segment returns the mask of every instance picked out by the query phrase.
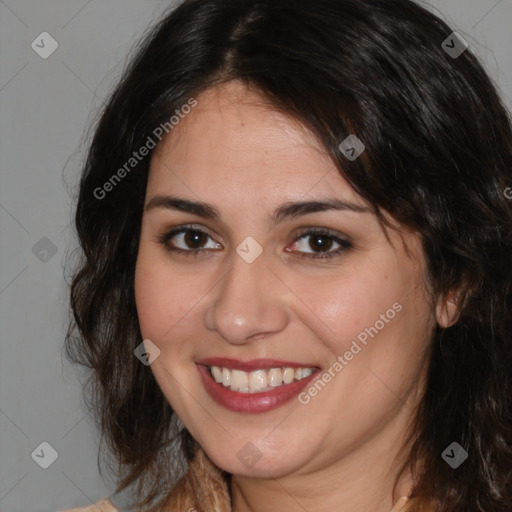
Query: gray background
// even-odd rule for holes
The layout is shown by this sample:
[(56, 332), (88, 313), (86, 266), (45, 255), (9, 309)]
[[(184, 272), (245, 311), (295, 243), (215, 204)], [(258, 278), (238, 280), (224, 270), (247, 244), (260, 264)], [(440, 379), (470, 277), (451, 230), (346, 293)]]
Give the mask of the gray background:
[[(123, 68), (128, 52), (152, 21), (156, 20), (174, 2), (150, 0), (0, 0), (0, 350), (0, 512), (51, 512), (76, 506), (85, 506), (114, 492), (114, 482), (100, 478), (96, 459), (99, 438), (90, 419), (83, 411), (80, 395), (79, 370), (66, 361), (62, 347), (68, 319), (68, 289), (63, 268), (66, 256), (77, 246), (71, 225), (73, 202), (87, 141), (86, 132)], [(483, 61), (491, 76), (499, 86), (508, 108), (512, 110), (512, 0), (437, 0), (429, 3), (433, 9), (467, 40), (471, 48)], [(46, 59), (41, 58), (30, 45), (43, 32), (48, 32), (58, 43), (58, 49)], [(37, 447), (46, 441), (57, 451), (58, 457), (50, 467), (43, 469), (30, 457), (36, 447), (42, 461), (50, 452)], [(121, 508), (126, 495), (114, 501)]]

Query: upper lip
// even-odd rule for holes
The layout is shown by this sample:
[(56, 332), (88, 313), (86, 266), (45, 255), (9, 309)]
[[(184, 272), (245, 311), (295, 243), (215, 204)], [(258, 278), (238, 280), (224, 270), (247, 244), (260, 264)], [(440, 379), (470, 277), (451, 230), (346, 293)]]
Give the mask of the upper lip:
[(214, 366), (245, 371), (249, 372), (260, 369), (265, 369), (285, 367), (298, 368), (318, 368), (318, 366), (314, 365), (281, 360), (266, 358), (262, 358), (243, 361), (238, 359), (219, 357), (211, 357), (202, 359), (196, 361), (196, 364), (208, 366)]

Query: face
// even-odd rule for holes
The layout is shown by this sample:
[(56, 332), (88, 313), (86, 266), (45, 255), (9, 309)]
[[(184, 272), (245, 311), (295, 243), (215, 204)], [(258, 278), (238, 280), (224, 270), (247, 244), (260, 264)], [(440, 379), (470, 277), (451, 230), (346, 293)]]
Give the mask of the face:
[(142, 336), (161, 351), (150, 367), (167, 400), (189, 431), (219, 467), (239, 477), (273, 477), (330, 470), (357, 453), (379, 457), (400, 441), (421, 389), (424, 354), (434, 326), (434, 315), (425, 284), (425, 264), (419, 236), (406, 230), (389, 232), (389, 241), (365, 202), (340, 175), (315, 137), (296, 120), (265, 105), (259, 96), (235, 82), (202, 93), (195, 108), (173, 129), (152, 155), (135, 277), (136, 300)]

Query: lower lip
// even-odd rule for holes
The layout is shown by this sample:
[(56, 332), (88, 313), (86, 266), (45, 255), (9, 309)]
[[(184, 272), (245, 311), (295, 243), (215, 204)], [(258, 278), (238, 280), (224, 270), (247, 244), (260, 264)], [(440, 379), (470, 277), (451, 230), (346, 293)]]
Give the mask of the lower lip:
[(298, 395), (301, 391), (311, 380), (317, 376), (318, 371), (298, 381), (282, 385), (271, 390), (257, 393), (243, 393), (233, 391), (216, 382), (211, 375), (209, 368), (207, 366), (198, 364), (197, 366), (205, 387), (210, 396), (219, 404), (224, 407), (235, 412), (256, 413), (260, 413), (270, 411), (279, 407)]

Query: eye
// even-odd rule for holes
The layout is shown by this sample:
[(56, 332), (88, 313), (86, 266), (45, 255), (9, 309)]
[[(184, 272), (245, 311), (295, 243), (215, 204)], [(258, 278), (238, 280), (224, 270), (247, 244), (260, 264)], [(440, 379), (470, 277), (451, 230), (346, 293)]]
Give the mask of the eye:
[[(162, 244), (167, 250), (190, 256), (198, 256), (212, 249), (212, 247), (206, 247), (204, 244), (208, 238), (212, 239), (211, 235), (207, 232), (201, 229), (188, 226), (182, 226), (172, 230), (158, 237), (158, 242)], [(219, 244), (213, 243), (218, 247), (213, 247), (214, 250), (221, 246)]]
[[(293, 243), (299, 246), (299, 250), (291, 250), (287, 248), (286, 252), (296, 252), (301, 257), (316, 259), (327, 259), (339, 255), (353, 247), (349, 241), (342, 238), (336, 233), (326, 229), (320, 229), (316, 228), (303, 231), (297, 235)], [(158, 237), (158, 242), (162, 244), (167, 250), (189, 256), (198, 256), (212, 250), (217, 250), (222, 246), (214, 242), (214, 247), (210, 247), (204, 246), (208, 238), (212, 239), (211, 234), (201, 229), (190, 226), (181, 226), (163, 234)], [(309, 237), (309, 243), (298, 242)], [(313, 252), (307, 252), (308, 247)], [(334, 246), (338, 244), (338, 249)]]
[[(298, 253), (300, 257), (306, 257), (316, 259), (328, 259), (337, 256), (351, 248), (352, 244), (347, 240), (341, 238), (338, 234), (327, 229), (320, 229), (316, 228), (306, 230), (299, 233), (295, 239), (294, 244), (299, 246)], [(298, 242), (309, 237), (309, 243)], [(304, 250), (309, 248), (314, 252), (308, 252)], [(337, 243), (338, 247), (331, 251), (331, 250)], [(295, 252), (287, 249), (286, 252)]]

